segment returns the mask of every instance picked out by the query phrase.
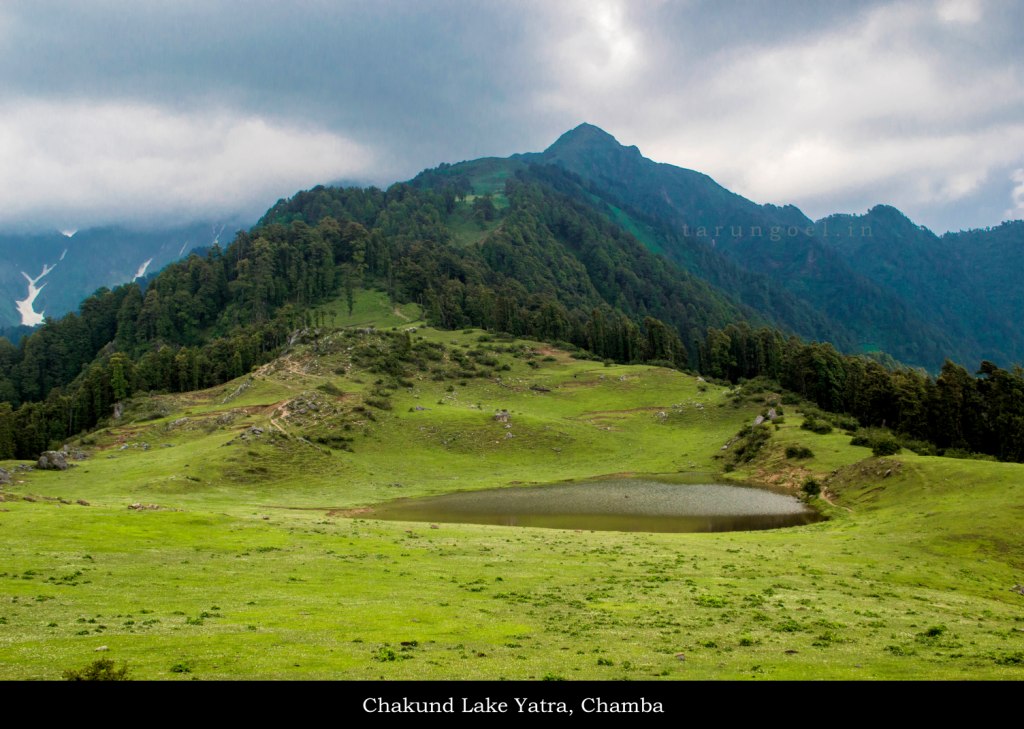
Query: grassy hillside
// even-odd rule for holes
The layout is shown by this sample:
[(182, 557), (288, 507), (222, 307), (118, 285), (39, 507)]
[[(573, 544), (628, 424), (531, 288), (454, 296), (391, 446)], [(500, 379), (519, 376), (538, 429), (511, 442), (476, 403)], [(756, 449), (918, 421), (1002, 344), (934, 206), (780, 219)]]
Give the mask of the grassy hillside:
[[(724, 466), (722, 446), (765, 407), (765, 393), (744, 397), (679, 372), (646, 366), (605, 366), (540, 343), (423, 327), (415, 307), (394, 308), (381, 294), (363, 292), (349, 316), (344, 302), (328, 304), (336, 325), (358, 328), (311, 333), (271, 364), (224, 386), (201, 392), (136, 398), (123, 419), (82, 441), (89, 457), (65, 472), (15, 472), (0, 507), (0, 530), (8, 551), (0, 567), (0, 678), (54, 678), (103, 656), (129, 664), (133, 677), (154, 679), (277, 678), (1024, 678), (1024, 598), (1010, 590), (1024, 573), (1020, 518), (1022, 465), (901, 455), (877, 460), (842, 434), (817, 435), (801, 429), (792, 407), (757, 459), (726, 476), (792, 488), (813, 476), (826, 485), (828, 522), (787, 530), (715, 534), (637, 534), (375, 521), (359, 517), (358, 508), (397, 497), (624, 473), (715, 473)], [(796, 461), (783, 454), (794, 443), (811, 448), (815, 457)], [(510, 428), (492, 418), (498, 408), (511, 411)]]

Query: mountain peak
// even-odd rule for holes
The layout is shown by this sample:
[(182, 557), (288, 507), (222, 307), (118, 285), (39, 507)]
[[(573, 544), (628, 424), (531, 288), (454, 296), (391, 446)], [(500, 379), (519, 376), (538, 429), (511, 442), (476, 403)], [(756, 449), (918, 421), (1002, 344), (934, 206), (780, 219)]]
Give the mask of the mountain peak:
[(613, 136), (597, 126), (584, 122), (560, 136), (548, 149), (549, 151), (560, 147), (582, 145), (592, 146), (596, 145), (616, 147), (622, 146)]
[(587, 123), (583, 123), (564, 133), (543, 153), (548, 157), (569, 151), (580, 151), (585, 150), (593, 152), (617, 153), (625, 150), (639, 157), (639, 150), (635, 147), (626, 147), (618, 142), (612, 135), (597, 126)]

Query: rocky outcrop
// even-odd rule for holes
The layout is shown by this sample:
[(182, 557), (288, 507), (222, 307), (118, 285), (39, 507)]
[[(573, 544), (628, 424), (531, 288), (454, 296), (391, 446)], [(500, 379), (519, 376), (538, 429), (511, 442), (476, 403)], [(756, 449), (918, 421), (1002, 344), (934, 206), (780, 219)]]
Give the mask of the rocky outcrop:
[(59, 451), (46, 451), (41, 454), (36, 467), (42, 470), (57, 470), (62, 471), (68, 469), (68, 464), (64, 453)]
[(65, 460), (70, 459), (78, 461), (86, 460), (89, 454), (81, 450), (71, 448), (65, 444), (60, 452), (65, 456)]

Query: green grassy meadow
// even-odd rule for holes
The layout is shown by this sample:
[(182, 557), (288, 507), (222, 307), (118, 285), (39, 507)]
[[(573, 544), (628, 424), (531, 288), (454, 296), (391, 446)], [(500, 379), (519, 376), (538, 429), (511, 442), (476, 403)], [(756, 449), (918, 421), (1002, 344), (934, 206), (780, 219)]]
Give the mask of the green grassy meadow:
[[(837, 430), (826, 436), (804, 431), (792, 406), (758, 459), (724, 475), (723, 446), (764, 408), (764, 396), (730, 397), (728, 390), (679, 372), (646, 366), (606, 366), (539, 343), (425, 328), (415, 307), (395, 307), (377, 292), (360, 292), (350, 316), (343, 301), (328, 305), (336, 327), (380, 327), (378, 333), (327, 332), (245, 377), (209, 391), (135, 399), (123, 418), (81, 441), (89, 456), (66, 472), (18, 471), (0, 493), (0, 679), (56, 679), (101, 657), (128, 663), (133, 679), (907, 679), (1024, 679), (1024, 597), (1010, 589), (1024, 580), (1024, 465), (908, 455), (877, 459)], [(646, 534), (375, 521), (360, 516), (360, 508), (392, 498), (586, 478), (618, 473), (701, 473), (795, 490), (809, 476), (822, 481), (828, 498), (814, 501), (830, 520), (785, 530), (707, 534)], [(403, 329), (430, 366), (392, 376), (373, 371), (367, 352), (385, 351)], [(811, 448), (815, 457), (794, 462), (783, 454), (794, 443)], [(512, 413), (509, 429), (492, 417), (499, 408)]]

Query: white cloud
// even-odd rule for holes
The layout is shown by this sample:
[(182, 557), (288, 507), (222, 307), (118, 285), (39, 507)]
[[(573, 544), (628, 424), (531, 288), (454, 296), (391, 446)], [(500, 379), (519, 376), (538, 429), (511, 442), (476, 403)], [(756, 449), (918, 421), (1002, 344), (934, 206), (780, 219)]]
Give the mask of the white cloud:
[(936, 11), (939, 18), (946, 23), (974, 24), (980, 20), (982, 15), (982, 9), (980, 0), (939, 0), (936, 5)]
[(1011, 176), (1011, 180), (1016, 184), (1011, 194), (1012, 207), (1006, 213), (1007, 217), (1011, 219), (1024, 219), (1024, 168), (1020, 168), (1015, 170)]
[[(642, 45), (647, 67), (679, 70), (657, 76), (634, 74), (631, 87), (609, 104), (606, 98), (564, 78), (541, 98), (553, 108), (604, 125), (625, 144), (637, 144), (648, 157), (706, 172), (726, 186), (758, 201), (795, 202), (813, 216), (831, 213), (839, 200), (864, 205), (885, 201), (909, 209), (957, 201), (977, 192), (986, 179), (1007, 165), (1024, 162), (1024, 124), (1019, 111), (1024, 102), (1020, 64), (1014, 59), (968, 69), (960, 68), (944, 43), (944, 34), (961, 32), (945, 25), (982, 19), (979, 3), (952, 2), (937, 6), (916, 2), (894, 2), (879, 6), (827, 30), (774, 43), (769, 39), (732, 43), (701, 59), (686, 58), (669, 37)], [(637, 23), (647, 33), (657, 33), (650, 23)]]
[(545, 11), (552, 14), (548, 21), (556, 30), (556, 36), (546, 51), (550, 54), (549, 67), (553, 74), (566, 83), (600, 92), (606, 92), (629, 81), (640, 70), (643, 60), (641, 49), (643, 42), (642, 33), (631, 23), (629, 15), (630, 4), (622, 0), (582, 0), (573, 2), (554, 4)]
[(369, 170), (374, 158), (368, 149), (334, 133), (226, 110), (185, 113), (155, 106), (118, 102), (95, 102), (31, 100), (6, 101), (0, 109), (0, 214), (0, 226), (38, 222), (53, 227), (81, 227), (115, 221), (154, 219), (194, 219), (201, 216), (260, 212), (279, 197), (314, 184)]

